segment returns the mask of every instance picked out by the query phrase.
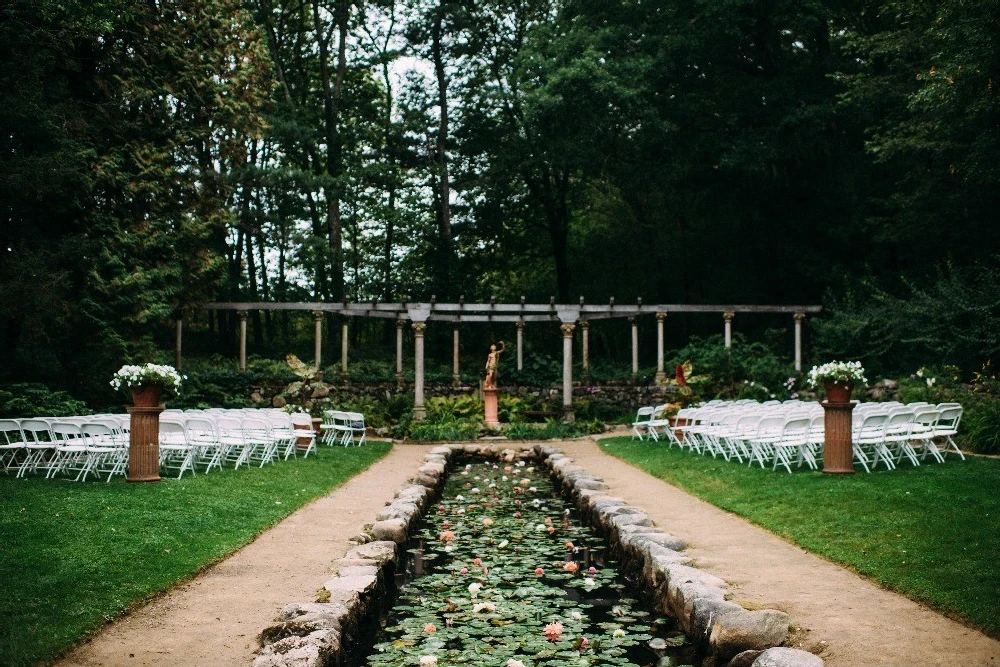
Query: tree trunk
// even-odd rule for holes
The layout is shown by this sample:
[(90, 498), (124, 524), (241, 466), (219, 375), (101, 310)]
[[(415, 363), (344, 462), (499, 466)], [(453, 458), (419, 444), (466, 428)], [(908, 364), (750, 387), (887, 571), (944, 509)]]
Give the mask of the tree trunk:
[(444, 4), (443, 0), (437, 9), (432, 31), (432, 49), (431, 53), (434, 66), (438, 92), (439, 122), (435, 148), (435, 157), (438, 185), (438, 211), (437, 216), (441, 249), (438, 282), (442, 297), (447, 298), (450, 285), (452, 246), (452, 230), (450, 216), (450, 185), (448, 167), (447, 145), (449, 128), (449, 121), (447, 97), (448, 83), (444, 65), (443, 47), (441, 42), (444, 16)]

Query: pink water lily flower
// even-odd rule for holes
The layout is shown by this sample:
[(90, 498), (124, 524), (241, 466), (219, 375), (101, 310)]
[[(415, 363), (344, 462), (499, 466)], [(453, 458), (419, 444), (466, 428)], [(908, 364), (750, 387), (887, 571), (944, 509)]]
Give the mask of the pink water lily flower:
[(557, 622), (549, 624), (544, 627), (543, 634), (551, 641), (558, 641), (563, 633), (564, 627), (561, 622)]

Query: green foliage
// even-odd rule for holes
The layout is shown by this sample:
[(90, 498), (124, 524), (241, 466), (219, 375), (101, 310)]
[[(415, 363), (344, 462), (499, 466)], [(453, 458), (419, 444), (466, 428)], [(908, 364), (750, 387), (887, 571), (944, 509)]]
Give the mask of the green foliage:
[(116, 482), (77, 483), (56, 479), (0, 477), (0, 540), (4, 545), (4, 556), (0, 561), (0, 575), (6, 583), (0, 601), (0, 664), (28, 666), (47, 662), (114, 618), (253, 540), (258, 534), (308, 502), (329, 492), (385, 455), (391, 447), (384, 443), (371, 443), (359, 448), (320, 448), (315, 458), (295, 459), (260, 469), (225, 470), (152, 485), (139, 485)]
[(513, 422), (505, 430), (504, 434), (511, 440), (537, 440), (574, 438), (595, 433), (600, 433), (604, 431), (604, 422), (596, 420), (589, 421), (579, 420), (569, 423), (554, 419), (546, 419), (543, 425), (521, 422)]
[(206, 359), (190, 359), (185, 361), (184, 373), (187, 377), (180, 394), (169, 402), (172, 408), (198, 408), (223, 407), (227, 408), (252, 407), (251, 396), (256, 387), (268, 387), (275, 391), (298, 378), (286, 362), (252, 358), (248, 360), (246, 373), (242, 373), (234, 360), (217, 357)]
[(85, 415), (93, 413), (84, 402), (74, 399), (66, 391), (52, 391), (42, 384), (32, 383), (17, 383), (6, 385), (0, 385), (0, 418), (55, 417)]
[(1000, 498), (995, 492), (1000, 461), (975, 457), (912, 467), (904, 465), (895, 470), (845, 476), (829, 476), (800, 469), (790, 475), (695, 455), (689, 452), (618, 438), (600, 442), (602, 449), (725, 510), (737, 514), (802, 547), (852, 569), (886, 587), (981, 628), (993, 636), (1000, 636), (1000, 618), (996, 613), (995, 591), (1000, 584), (1000, 565), (996, 557), (995, 537), (1000, 531)]
[(967, 267), (948, 264), (940, 268), (935, 279), (918, 281), (905, 280), (897, 293), (890, 292), (883, 284), (871, 281), (838, 297), (828, 293), (824, 316), (813, 321), (817, 354), (831, 358), (855, 358), (879, 372), (891, 374), (923, 365), (953, 364), (966, 368), (975, 368), (1000, 353), (1000, 255)]
[(725, 348), (722, 335), (711, 336), (705, 339), (695, 337), (683, 348), (677, 351), (669, 367), (691, 361), (694, 375), (689, 383), (694, 394), (709, 398), (754, 398), (759, 400), (784, 399), (789, 395), (788, 380), (797, 374), (786, 355), (780, 354), (764, 343), (747, 341), (741, 333), (733, 333), (731, 348)]

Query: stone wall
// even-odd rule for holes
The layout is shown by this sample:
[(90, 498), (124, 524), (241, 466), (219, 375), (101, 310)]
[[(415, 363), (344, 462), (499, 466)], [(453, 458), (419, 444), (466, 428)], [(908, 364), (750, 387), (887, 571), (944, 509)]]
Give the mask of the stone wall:
[(253, 667), (339, 667), (353, 663), (362, 657), (351, 652), (366, 644), (360, 636), (373, 632), (381, 614), (391, 606), (393, 574), (411, 533), (445, 482), (449, 461), (459, 453), (502, 458), (509, 462), (528, 456), (536, 457), (549, 469), (559, 487), (573, 500), (583, 519), (602, 530), (622, 566), (638, 573), (659, 609), (677, 619), (681, 627), (708, 655), (700, 667), (822, 667), (824, 661), (809, 652), (779, 646), (787, 639), (790, 619), (786, 613), (774, 609), (750, 610), (727, 600), (727, 583), (690, 565), (683, 541), (659, 529), (644, 511), (607, 494), (609, 486), (556, 449), (539, 443), (530, 451), (486, 445), (442, 445), (431, 450), (408, 483), (397, 490), (394, 498), (353, 541), (357, 544), (333, 565), (336, 576), (326, 582), (316, 601), (288, 603), (274, 623), (259, 635), (261, 649)]

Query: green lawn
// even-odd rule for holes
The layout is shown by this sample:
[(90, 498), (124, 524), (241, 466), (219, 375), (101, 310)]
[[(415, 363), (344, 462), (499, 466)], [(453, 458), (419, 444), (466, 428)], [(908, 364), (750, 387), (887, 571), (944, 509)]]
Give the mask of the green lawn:
[(385, 455), (392, 445), (373, 442), (359, 448), (321, 448), (317, 457), (280, 462), (262, 469), (225, 470), (156, 484), (78, 483), (62, 480), (0, 478), (0, 634), (0, 665), (29, 665), (46, 662), (133, 605), (165, 589), (251, 541), (256, 535), (313, 499), (325, 494)]
[(817, 472), (775, 472), (701, 456), (659, 444), (616, 438), (601, 441), (601, 449), (709, 502), (745, 518), (809, 550), (844, 565), (878, 583), (979, 628), (997, 638), (1000, 633), (1000, 460), (969, 457), (964, 462), (951, 458), (944, 464), (927, 464), (914, 468), (904, 464), (895, 471), (830, 477)]

